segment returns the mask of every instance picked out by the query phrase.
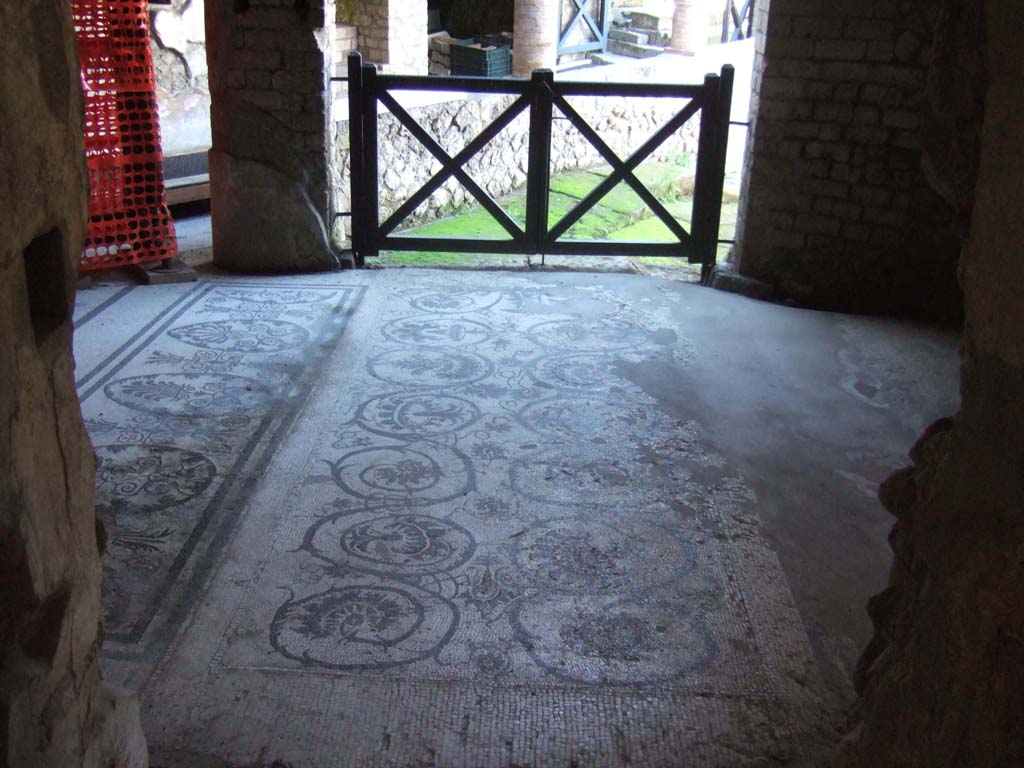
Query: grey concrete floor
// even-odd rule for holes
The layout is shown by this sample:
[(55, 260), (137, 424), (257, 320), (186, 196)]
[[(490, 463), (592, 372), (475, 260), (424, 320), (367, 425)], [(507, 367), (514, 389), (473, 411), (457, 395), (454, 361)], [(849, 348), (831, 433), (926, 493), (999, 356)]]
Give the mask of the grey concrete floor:
[(656, 278), (617, 274), (464, 272), (404, 269), (279, 278), (205, 278), (197, 284), (155, 287), (98, 286), (79, 293), (75, 342), (82, 407), (99, 457), (97, 504), (107, 527), (105, 676), (140, 691), (155, 766), (663, 766), (822, 765), (852, 697), (850, 673), (871, 632), (863, 604), (886, 583), (889, 520), (874, 492), (928, 423), (958, 408), (956, 337), (906, 323), (797, 310)]

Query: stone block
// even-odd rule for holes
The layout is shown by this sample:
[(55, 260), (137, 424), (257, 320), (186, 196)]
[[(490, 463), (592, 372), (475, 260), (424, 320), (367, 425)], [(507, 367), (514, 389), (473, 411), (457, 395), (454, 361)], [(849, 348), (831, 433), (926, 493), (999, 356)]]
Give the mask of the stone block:
[(827, 216), (816, 214), (800, 214), (795, 217), (794, 228), (797, 232), (812, 234), (837, 235), (840, 230), (842, 222), (840, 220)]
[(905, 110), (886, 110), (883, 117), (883, 122), (884, 126), (910, 130), (916, 129), (920, 123), (920, 119), (917, 113)]
[(876, 104), (882, 101), (888, 89), (884, 85), (880, 85), (872, 83), (866, 83), (860, 89), (860, 93), (859, 97), (861, 101), (865, 103)]
[(836, 122), (845, 123), (850, 121), (853, 116), (853, 109), (850, 104), (845, 103), (827, 102), (818, 102), (814, 108), (814, 119), (818, 121), (827, 122)]
[(880, 121), (881, 114), (879, 108), (864, 105), (854, 108), (853, 119), (855, 123), (871, 125), (876, 124)]
[(888, 189), (863, 186), (856, 186), (851, 191), (850, 198), (855, 201), (869, 205), (883, 206), (889, 203), (892, 198), (892, 192)]
[(281, 54), (276, 51), (271, 51), (255, 48), (231, 52), (231, 69), (242, 69), (247, 72), (256, 69), (276, 70), (281, 68)]
[(893, 210), (891, 208), (875, 207), (868, 206), (864, 209), (863, 220), (868, 223), (893, 227), (900, 227), (904, 222), (904, 216), (902, 212)]
[[(871, 70), (867, 64), (861, 62), (847, 61), (829, 61), (820, 65), (818, 76), (828, 80), (839, 82), (843, 81), (861, 83), (867, 81)], [(885, 79), (872, 77), (871, 80)]]
[(866, 18), (848, 18), (846, 22), (845, 36), (848, 38), (881, 41), (892, 41), (895, 33), (893, 23), (887, 20)]
[[(849, 195), (850, 190), (848, 184), (842, 182), (834, 181), (822, 178), (813, 178), (805, 181), (803, 184), (804, 189), (812, 195), (833, 198), (846, 199)], [(823, 166), (827, 169), (829, 166), (826, 164)]]
[(815, 55), (815, 43), (812, 39), (797, 37), (782, 38), (770, 37), (766, 42), (765, 55), (772, 56), (805, 59)]
[(866, 54), (866, 59), (873, 62), (888, 62), (892, 60), (894, 55), (894, 44), (890, 41), (876, 40), (870, 42)]
[(846, 240), (856, 243), (864, 243), (870, 240), (872, 228), (860, 223), (852, 222), (845, 222), (841, 229), (841, 236)]
[(246, 272), (281, 271), (296, 272), (339, 268), (340, 262), (331, 248), (324, 222), (299, 184), (269, 165), (211, 150), (209, 154), (211, 184), (213, 192), (213, 261), (220, 267)]
[(774, 287), (768, 283), (744, 276), (722, 265), (717, 265), (713, 268), (710, 280), (711, 287), (715, 289), (745, 296), (749, 298), (766, 301), (771, 300), (774, 294)]
[(867, 45), (864, 41), (840, 39), (833, 39), (829, 40), (819, 40), (815, 43), (813, 53), (815, 58), (826, 61), (858, 61), (864, 58), (867, 50)]
[(837, 17), (815, 16), (802, 16), (794, 19), (792, 25), (792, 35), (798, 37), (809, 37), (818, 40), (825, 38), (837, 39), (843, 37), (843, 19)]
[(889, 130), (883, 127), (859, 125), (849, 125), (845, 131), (845, 137), (850, 141), (857, 143), (869, 145), (882, 145), (887, 142), (890, 134)]

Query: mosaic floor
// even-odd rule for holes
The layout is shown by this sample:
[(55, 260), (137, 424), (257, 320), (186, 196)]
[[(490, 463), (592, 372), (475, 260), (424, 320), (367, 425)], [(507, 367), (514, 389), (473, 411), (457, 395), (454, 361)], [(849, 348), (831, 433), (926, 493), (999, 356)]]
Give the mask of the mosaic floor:
[[(239, 516), (246, 485), (265, 467), (274, 446), (280, 442), (311, 382), (318, 355), (338, 342), (347, 315), (362, 293), (360, 288), (293, 287), (282, 291), (266, 285), (225, 283), (200, 283), (158, 292), (162, 312), (143, 305), (136, 309), (148, 320), (120, 343), (125, 327), (93, 329), (92, 324), (114, 324), (111, 307), (100, 305), (94, 315), (80, 307), (77, 341), (111, 352), (105, 356), (79, 352), (77, 376), (83, 412), (97, 458), (97, 512), (107, 529), (103, 590), (107, 652), (114, 657), (155, 658), (179, 624), (200, 583), (215, 562), (229, 530)], [(120, 290), (113, 294), (120, 318), (130, 308), (118, 302), (149, 302), (154, 292)]]
[[(108, 534), (104, 595), (107, 675), (143, 691), (155, 766), (542, 765), (809, 765), (827, 692), (783, 569), (761, 527), (758, 493), (740, 465), (710, 439), (706, 408), (670, 409), (634, 371), (685, 372), (708, 354), (677, 320), (700, 288), (617, 276), (529, 276), (391, 271), (269, 280), (220, 280), (154, 289), (106, 289), (80, 300), (77, 339), (82, 404), (99, 459), (98, 508)], [(628, 302), (616, 287), (621, 279), (649, 281), (647, 298)], [(850, 389), (858, 365), (841, 357), (837, 386)], [(148, 319), (117, 324), (115, 315)]]

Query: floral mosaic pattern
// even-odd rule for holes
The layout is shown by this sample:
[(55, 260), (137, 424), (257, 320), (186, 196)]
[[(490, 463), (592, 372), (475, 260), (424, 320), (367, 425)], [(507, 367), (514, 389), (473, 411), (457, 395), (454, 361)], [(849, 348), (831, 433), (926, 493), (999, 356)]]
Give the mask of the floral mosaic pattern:
[(766, 676), (744, 599), (731, 570), (748, 555), (733, 527), (754, 498), (740, 476), (704, 443), (699, 425), (674, 419), (619, 372), (620, 366), (645, 362), (685, 367), (694, 351), (656, 317), (628, 308), (607, 293), (588, 296), (592, 316), (569, 315), (526, 280), (499, 291), (469, 279), (433, 285), (427, 280), (393, 291), (373, 325), (363, 354), (349, 361), (350, 386), (332, 410), (336, 421), (322, 424), (305, 483), (298, 484), (262, 570), (236, 612), (217, 658), (223, 668), (396, 675), (405, 677), (587, 685), (687, 685), (731, 692), (763, 691)]
[(80, 393), (87, 427), (97, 452), (97, 512), (106, 529), (107, 549), (104, 559), (103, 602), (107, 649), (116, 654), (146, 655), (150, 641), (167, 637), (181, 620), (182, 612), (200, 587), (201, 578), (214, 563), (227, 533), (243, 508), (245, 482), (271, 455), (265, 442), (287, 423), (312, 381), (318, 355), (338, 342), (344, 325), (344, 313), (357, 303), (362, 289), (338, 287), (276, 289), (257, 284), (238, 285), (202, 283), (180, 297), (168, 317), (158, 317), (136, 334), (135, 341), (84, 375)]

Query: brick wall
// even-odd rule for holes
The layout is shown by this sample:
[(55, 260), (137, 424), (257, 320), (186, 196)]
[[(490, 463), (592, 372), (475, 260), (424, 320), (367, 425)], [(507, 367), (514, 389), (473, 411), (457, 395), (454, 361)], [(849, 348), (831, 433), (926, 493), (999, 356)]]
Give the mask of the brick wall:
[(741, 242), (736, 255), (741, 273), (774, 283), (781, 294), (821, 308), (955, 317), (959, 314), (960, 298), (954, 272), (960, 244), (953, 231), (953, 212), (929, 186), (922, 169), (921, 134), (926, 111), (925, 85), (930, 64), (935, 4), (928, 0), (772, 0), (758, 5), (755, 22), (758, 32), (748, 164), (740, 217)]

